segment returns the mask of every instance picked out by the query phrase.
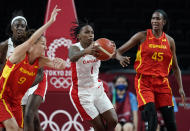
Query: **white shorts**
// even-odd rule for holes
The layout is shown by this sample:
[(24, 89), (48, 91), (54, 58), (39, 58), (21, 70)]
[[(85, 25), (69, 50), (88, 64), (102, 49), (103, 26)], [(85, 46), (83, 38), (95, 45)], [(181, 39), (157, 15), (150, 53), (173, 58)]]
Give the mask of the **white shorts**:
[(71, 101), (73, 104), (75, 108), (79, 113), (81, 117), (82, 120), (91, 120), (98, 116), (98, 115), (103, 113), (113, 108), (114, 108), (111, 102), (104, 91), (103, 83), (101, 82), (100, 81), (100, 86), (96, 87), (88, 88), (81, 88), (74, 85), (70, 88), (70, 97)]
[(21, 105), (26, 105), (28, 100), (28, 98), (31, 94), (35, 94), (41, 96), (43, 99), (43, 103), (45, 101), (45, 97), (48, 85), (47, 87), (47, 76), (44, 72), (44, 76), (42, 81), (38, 84), (28, 89), (24, 96), (23, 97), (21, 103)]

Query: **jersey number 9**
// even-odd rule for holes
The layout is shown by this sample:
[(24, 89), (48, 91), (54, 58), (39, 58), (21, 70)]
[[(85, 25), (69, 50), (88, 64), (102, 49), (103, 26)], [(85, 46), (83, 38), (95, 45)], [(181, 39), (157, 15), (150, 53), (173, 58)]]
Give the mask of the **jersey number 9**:
[(23, 84), (26, 80), (26, 78), (24, 77), (20, 77), (20, 80), (19, 78), (18, 84)]

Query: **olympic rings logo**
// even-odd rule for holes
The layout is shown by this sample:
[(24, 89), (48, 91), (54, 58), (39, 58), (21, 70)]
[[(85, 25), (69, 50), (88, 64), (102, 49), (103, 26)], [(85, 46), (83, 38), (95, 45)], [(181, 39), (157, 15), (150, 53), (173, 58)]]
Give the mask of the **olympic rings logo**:
[[(52, 42), (48, 48), (47, 55), (50, 59), (54, 59), (55, 57), (55, 53), (57, 48), (63, 46), (67, 48), (68, 50), (69, 48), (72, 44), (72, 41), (68, 39), (66, 39), (62, 37), (63, 38), (57, 39), (56, 39)], [(71, 66), (70, 61), (67, 57), (66, 62), (67, 63), (66, 66), (68, 68)]]
[[(42, 115), (43, 119), (44, 117), (44, 121), (41, 121), (41, 125), (44, 131), (49, 125), (49, 126), (52, 131), (68, 131), (72, 128), (72, 124), (76, 130), (77, 131), (84, 131), (84, 128), (81, 123), (77, 121), (78, 117), (79, 117), (79, 113), (78, 113), (75, 115), (73, 120), (72, 121), (72, 117), (67, 111), (63, 110), (55, 110), (50, 116), (48, 121), (48, 119), (46, 115), (43, 111), (39, 110), (39, 114)], [(68, 120), (67, 122), (63, 124), (61, 128), (60, 128), (58, 124), (54, 121), (53, 120), (57, 114), (63, 114), (67, 116)]]
[(56, 77), (51, 77), (50, 79), (50, 83), (56, 88), (61, 88), (61, 87), (65, 88), (69, 88), (71, 84), (71, 80), (72, 81), (70, 77), (65, 78), (63, 77), (58, 78)]

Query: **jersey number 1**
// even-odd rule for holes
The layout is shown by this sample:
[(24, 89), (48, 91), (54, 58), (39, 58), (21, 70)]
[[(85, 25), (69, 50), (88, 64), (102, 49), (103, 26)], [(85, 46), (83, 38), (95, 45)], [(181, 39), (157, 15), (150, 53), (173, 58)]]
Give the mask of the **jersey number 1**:
[(93, 74), (93, 65), (91, 68), (91, 74)]

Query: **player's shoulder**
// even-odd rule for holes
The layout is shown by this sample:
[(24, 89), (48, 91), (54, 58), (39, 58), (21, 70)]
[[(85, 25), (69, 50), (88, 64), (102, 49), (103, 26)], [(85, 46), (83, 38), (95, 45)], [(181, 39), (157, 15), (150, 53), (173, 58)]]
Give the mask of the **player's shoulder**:
[(80, 42), (78, 42), (73, 44), (69, 47), (71, 48), (74, 49), (72, 48), (80, 49), (81, 45), (80, 46)]
[(147, 31), (139, 31), (138, 34), (141, 35), (146, 35), (147, 33)]
[(8, 40), (7, 40), (0, 42), (0, 46), (3, 46), (8, 45)]
[(73, 46), (80, 46), (80, 42), (78, 42), (73, 44), (71, 45)]
[(166, 37), (170, 43), (172, 42), (173, 44), (174, 40), (170, 35), (169, 35), (165, 33)]
[(136, 33), (132, 38), (139, 42), (140, 43), (144, 42), (146, 40), (147, 32), (145, 31), (140, 31)]
[(142, 39), (146, 38), (147, 34), (147, 31), (140, 31), (138, 32), (133, 36), (138, 38), (140, 39)]
[(140, 31), (138, 32), (134, 35), (141, 36), (145, 36), (146, 35), (146, 31)]

